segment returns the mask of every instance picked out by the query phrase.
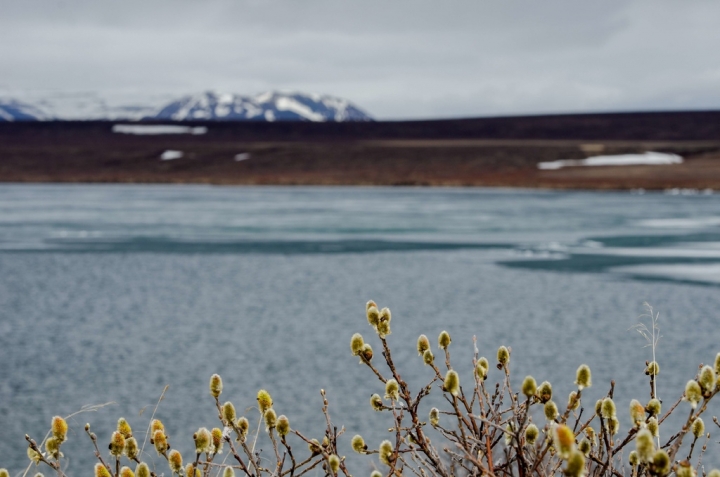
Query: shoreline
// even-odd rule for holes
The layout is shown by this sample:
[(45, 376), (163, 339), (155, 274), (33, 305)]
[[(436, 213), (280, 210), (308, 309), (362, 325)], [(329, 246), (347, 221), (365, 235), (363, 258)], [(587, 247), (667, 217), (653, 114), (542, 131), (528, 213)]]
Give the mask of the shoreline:
[[(690, 112), (682, 113), (637, 113), (407, 122), (369, 123), (190, 123), (186, 126), (207, 128), (204, 134), (133, 135), (113, 133), (113, 122), (0, 123), (0, 183), (101, 183), (329, 186), (503, 187), (560, 190), (634, 190), (662, 191), (672, 189), (720, 190), (720, 112)], [(672, 153), (684, 157), (683, 164), (565, 167), (555, 170), (538, 170), (538, 163), (562, 160), (577, 160), (598, 155), (636, 154), (650, 151)]]

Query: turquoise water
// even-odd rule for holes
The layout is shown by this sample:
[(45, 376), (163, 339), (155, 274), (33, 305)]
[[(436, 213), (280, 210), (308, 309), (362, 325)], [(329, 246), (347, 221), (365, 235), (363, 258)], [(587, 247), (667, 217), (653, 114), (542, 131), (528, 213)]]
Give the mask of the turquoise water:
[(415, 340), (421, 332), (433, 338), (445, 328), (453, 337), (453, 360), (463, 379), (471, 380), (472, 336), (477, 336), (479, 351), (492, 360), (499, 344), (513, 347), (512, 367), (519, 382), (526, 374), (553, 382), (559, 403), (573, 389), (574, 371), (581, 362), (592, 366), (594, 386), (585, 394), (591, 403), (606, 393), (611, 379), (617, 380), (616, 395), (623, 430), (631, 425), (626, 409), (630, 398), (649, 399), (644, 363), (652, 353), (641, 336), (631, 329), (650, 303), (660, 314), (661, 338), (657, 355), (662, 368), (657, 390), (667, 404), (674, 402), (701, 362), (710, 363), (720, 348), (716, 331), (720, 317), (720, 196), (465, 189), (346, 188), (250, 188), (191, 186), (49, 185), (1, 185), (0, 194), (0, 465), (18, 473), (26, 467), (24, 433), (41, 438), (54, 414), (68, 415), (87, 404), (115, 402), (97, 413), (82, 414), (71, 420), (69, 473), (90, 472), (92, 449), (81, 427), (90, 421), (102, 443), (108, 439), (118, 417), (125, 416), (140, 434), (165, 384), (171, 385), (156, 415), (165, 421), (173, 446), (190, 455), (192, 434), (198, 427), (218, 425), (206, 384), (212, 372), (224, 376), (226, 397), (240, 410), (252, 406), (258, 388), (271, 391), (277, 412), (287, 414), (293, 427), (318, 434), (324, 425), (319, 390), (326, 388), (335, 422), (347, 428), (346, 452), (357, 475), (366, 475), (369, 459), (352, 458), (348, 438), (360, 432), (373, 447), (386, 435), (389, 420), (369, 408), (368, 397), (383, 388), (349, 353), (349, 338), (357, 330), (375, 345), (363, 315), (368, 298), (393, 310), (393, 333), (389, 340), (406, 380), (417, 387), (431, 378), (415, 353)]

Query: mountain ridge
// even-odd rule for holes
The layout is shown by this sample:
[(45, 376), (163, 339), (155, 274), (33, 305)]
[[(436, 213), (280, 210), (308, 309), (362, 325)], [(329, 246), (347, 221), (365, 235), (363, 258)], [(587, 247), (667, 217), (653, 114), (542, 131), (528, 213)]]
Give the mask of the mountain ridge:
[(261, 122), (288, 121), (328, 122), (373, 121), (372, 117), (349, 101), (335, 96), (294, 92), (284, 92), (270, 91), (252, 96), (245, 96), (237, 94), (207, 91), (202, 93), (184, 96), (156, 107), (143, 105), (109, 107), (101, 98), (90, 96), (77, 98), (74, 104), (69, 105), (59, 100), (54, 103), (52, 99), (44, 99), (35, 103), (20, 101), (12, 98), (0, 99), (0, 122), (64, 120), (155, 121), (160, 120), (179, 122), (203, 120), (222, 121), (257, 121)]

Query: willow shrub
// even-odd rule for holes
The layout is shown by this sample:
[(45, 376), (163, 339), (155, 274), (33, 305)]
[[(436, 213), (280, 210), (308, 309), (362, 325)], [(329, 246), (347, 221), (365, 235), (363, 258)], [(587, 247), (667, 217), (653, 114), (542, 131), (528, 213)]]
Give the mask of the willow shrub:
[[(339, 447), (338, 442), (343, 433), (332, 424), (325, 392), (321, 391), (327, 427), (321, 440), (311, 438), (291, 426), (289, 418), (274, 411), (272, 397), (265, 389), (257, 392), (257, 430), (247, 417), (237, 415), (234, 403), (221, 401), (223, 386), (220, 376), (212, 375), (208, 389), (218, 413), (217, 427), (198, 429), (192, 436), (196, 453), (184, 457), (172, 447), (162, 422), (153, 418), (144, 432), (156, 453), (167, 461), (167, 468), (152, 468), (142, 460), (146, 457), (127, 421), (121, 417), (105, 452), (101, 451), (96, 436), (87, 424), (84, 428), (96, 454), (95, 477), (150, 477), (168, 472), (185, 477), (234, 477), (237, 472), (248, 477), (300, 477), (309, 472), (333, 477), (350, 475), (342, 452), (352, 450), (373, 460), (375, 468), (370, 477), (413, 475), (420, 477), (480, 476), (620, 476), (627, 472), (634, 476), (664, 476), (691, 477), (704, 472), (701, 462), (710, 438), (701, 417), (720, 388), (720, 353), (712, 366), (701, 366), (696, 376), (688, 382), (682, 395), (664, 412), (653, 385), (661, 367), (654, 361), (647, 363), (646, 374), (651, 382), (649, 401), (633, 399), (628, 407), (633, 427), (621, 433), (612, 385), (604, 398), (585, 406), (582, 392), (593, 385), (590, 367), (583, 364), (577, 370), (574, 389), (566, 400), (555, 397), (550, 382), (537, 383), (531, 375), (524, 378), (518, 392), (511, 389), (511, 349), (501, 345), (491, 361), (474, 351), (474, 381), (462, 384), (450, 361), (451, 336), (444, 330), (438, 337), (437, 358), (429, 338), (422, 334), (417, 341), (417, 354), (428, 370), (429, 383), (413, 391), (402, 378), (388, 343), (391, 327), (391, 312), (369, 301), (365, 313), (382, 349), (381, 357), (375, 357), (372, 346), (357, 332), (350, 339), (350, 350), (384, 386), (385, 395), (373, 394), (369, 404), (374, 411), (387, 413), (392, 438), (370, 448), (358, 434)], [(45, 439), (39, 443), (26, 435), (30, 461), (64, 477), (62, 448), (69, 428), (64, 418), (55, 416)], [(673, 411), (689, 414), (682, 427), (668, 432), (662, 424)], [(421, 402), (435, 388), (445, 400), (443, 408), (424, 409)], [(262, 427), (272, 443), (272, 450), (264, 455), (255, 446)], [(502, 370), (502, 380), (490, 386), (486, 381), (491, 364)], [(230, 458), (217, 459), (225, 446)], [(712, 469), (708, 476), (720, 477), (720, 471)], [(9, 477), (6, 469), (0, 469), (0, 477)], [(434, 428), (432, 443), (426, 432)], [(659, 435), (672, 436), (662, 443)], [(690, 444), (679, 455), (683, 442)]]

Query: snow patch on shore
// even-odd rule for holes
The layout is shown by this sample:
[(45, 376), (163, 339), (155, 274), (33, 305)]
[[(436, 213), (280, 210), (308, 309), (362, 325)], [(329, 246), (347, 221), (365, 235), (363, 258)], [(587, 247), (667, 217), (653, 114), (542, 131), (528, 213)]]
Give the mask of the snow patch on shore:
[(594, 156), (578, 160), (561, 160), (538, 163), (537, 167), (542, 170), (556, 170), (564, 167), (579, 166), (615, 166), (638, 165), (665, 165), (680, 164), (684, 161), (681, 156), (674, 154), (651, 152), (647, 152), (642, 154), (606, 155)]
[(196, 127), (172, 125), (139, 125), (117, 124), (112, 126), (112, 131), (115, 133), (139, 135), (154, 135), (177, 134), (186, 134), (199, 135), (206, 134), (209, 128), (202, 126)]

